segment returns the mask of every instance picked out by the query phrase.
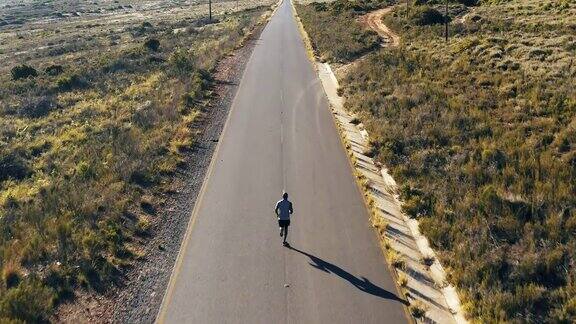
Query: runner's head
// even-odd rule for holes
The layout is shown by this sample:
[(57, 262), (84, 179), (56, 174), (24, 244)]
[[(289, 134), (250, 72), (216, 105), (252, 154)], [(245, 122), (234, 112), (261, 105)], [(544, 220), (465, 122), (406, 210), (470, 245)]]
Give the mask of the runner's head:
[(286, 192), (284, 192), (282, 197), (284, 198), (282, 199), (288, 199), (288, 193)]

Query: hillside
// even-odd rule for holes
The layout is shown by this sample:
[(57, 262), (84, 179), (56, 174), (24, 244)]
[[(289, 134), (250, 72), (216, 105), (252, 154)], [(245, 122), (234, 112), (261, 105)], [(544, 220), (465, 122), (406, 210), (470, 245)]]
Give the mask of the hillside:
[(401, 36), (401, 44), (398, 48), (379, 47), (367, 42), (366, 31), (357, 19), (366, 12), (395, 3), (384, 1), (342, 1), (297, 6), (298, 12), (319, 56), (337, 65), (350, 63), (362, 58), (340, 81), (347, 108), (358, 115), (371, 134), (374, 157), (389, 168), (402, 188), (399, 193), (407, 215), (419, 219), (421, 230), (429, 239), (449, 273), (449, 280), (458, 287), (468, 316), (481, 322), (574, 322), (576, 318), (576, 141), (576, 35), (576, 1), (511, 0), (507, 1), (485, 1), (473, 7), (454, 2), (450, 4), (450, 39), (444, 42), (444, 7), (441, 1), (416, 1), (407, 8), (405, 1), (400, 1), (392, 13), (384, 17), (384, 23)]

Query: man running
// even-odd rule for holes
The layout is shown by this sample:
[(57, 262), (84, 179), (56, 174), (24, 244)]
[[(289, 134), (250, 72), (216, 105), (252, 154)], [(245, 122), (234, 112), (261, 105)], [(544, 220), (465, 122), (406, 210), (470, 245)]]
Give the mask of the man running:
[(277, 202), (275, 209), (275, 212), (278, 218), (278, 222), (280, 229), (280, 237), (284, 236), (283, 243), (284, 246), (289, 246), (287, 240), (288, 232), (288, 228), (290, 224), (290, 216), (293, 212), (293, 208), (292, 204), (288, 199), (288, 193), (284, 192), (283, 195), (283, 199)]

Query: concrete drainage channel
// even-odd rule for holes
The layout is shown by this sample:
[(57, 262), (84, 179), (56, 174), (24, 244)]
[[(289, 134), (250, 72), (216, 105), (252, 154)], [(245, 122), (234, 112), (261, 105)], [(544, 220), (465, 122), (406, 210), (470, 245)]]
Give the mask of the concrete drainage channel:
[(356, 177), (365, 193), (365, 198), (370, 209), (371, 221), (378, 233), (389, 263), (393, 266), (399, 288), (410, 304), (409, 309), (416, 322), (427, 323), (467, 323), (455, 288), (446, 282), (446, 274), (426, 238), (420, 233), (418, 221), (407, 217), (401, 210), (401, 205), (397, 195), (397, 185), (386, 168), (380, 169), (372, 159), (363, 153), (370, 151), (369, 135), (361, 123), (356, 124), (357, 119), (344, 109), (344, 99), (337, 94), (338, 82), (328, 63), (318, 62), (314, 56), (310, 41), (295, 12), (310, 57), (317, 71), (331, 106), (334, 117), (342, 138), (350, 157)]

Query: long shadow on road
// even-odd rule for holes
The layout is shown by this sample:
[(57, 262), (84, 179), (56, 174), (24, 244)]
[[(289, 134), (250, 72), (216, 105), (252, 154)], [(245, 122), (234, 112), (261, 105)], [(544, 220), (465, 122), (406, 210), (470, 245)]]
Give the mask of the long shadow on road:
[(319, 270), (336, 275), (352, 284), (358, 289), (364, 292), (381, 298), (393, 300), (400, 302), (405, 305), (408, 305), (407, 301), (400, 298), (396, 295), (372, 283), (365, 277), (358, 278), (340, 267), (311, 254), (288, 245), (288, 248), (309, 257), (311, 261), (309, 264)]

